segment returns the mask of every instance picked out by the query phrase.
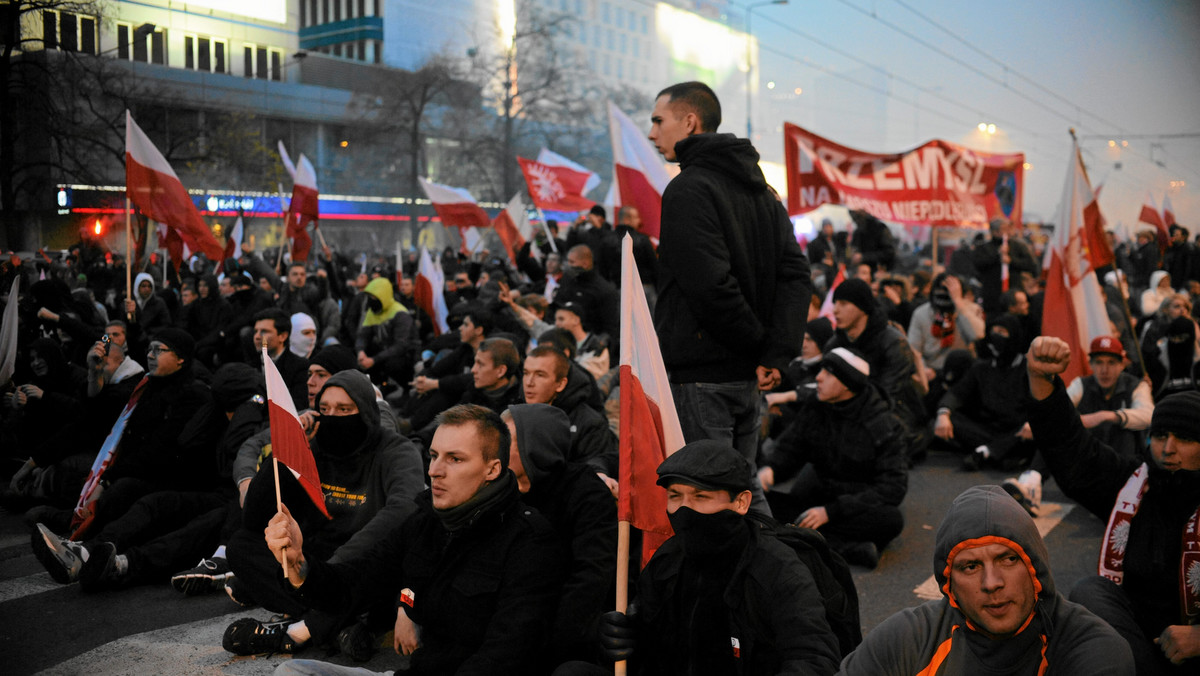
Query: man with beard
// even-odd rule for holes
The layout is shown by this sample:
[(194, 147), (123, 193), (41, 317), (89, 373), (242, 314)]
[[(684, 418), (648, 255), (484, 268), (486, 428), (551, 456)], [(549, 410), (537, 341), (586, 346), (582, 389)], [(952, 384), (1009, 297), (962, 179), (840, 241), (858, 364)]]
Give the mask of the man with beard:
[[(607, 658), (630, 661), (630, 674), (744, 673), (749, 674), (833, 674), (837, 667), (838, 643), (825, 617), (820, 595), (809, 570), (792, 551), (747, 517), (751, 501), (750, 465), (727, 441), (703, 440), (687, 444), (658, 466), (658, 483), (667, 490), (667, 512), (675, 535), (661, 546), (639, 576), (636, 597), (627, 613), (611, 612), (603, 615), (600, 631)], [(565, 674), (607, 673), (599, 668), (573, 664), (574, 670), (558, 672)]]

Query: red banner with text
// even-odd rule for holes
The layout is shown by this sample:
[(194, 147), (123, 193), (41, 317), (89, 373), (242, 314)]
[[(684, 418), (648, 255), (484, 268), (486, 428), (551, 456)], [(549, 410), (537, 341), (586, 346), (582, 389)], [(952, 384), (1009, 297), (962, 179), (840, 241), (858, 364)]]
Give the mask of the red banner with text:
[(984, 227), (992, 218), (1003, 217), (1020, 224), (1023, 193), (1024, 153), (1002, 154), (981, 152), (942, 140), (934, 140), (907, 152), (888, 154), (869, 153), (843, 146), (786, 122), (784, 132), (789, 215), (800, 215), (825, 204), (838, 204), (865, 211), (883, 220), (902, 224), (968, 227)]

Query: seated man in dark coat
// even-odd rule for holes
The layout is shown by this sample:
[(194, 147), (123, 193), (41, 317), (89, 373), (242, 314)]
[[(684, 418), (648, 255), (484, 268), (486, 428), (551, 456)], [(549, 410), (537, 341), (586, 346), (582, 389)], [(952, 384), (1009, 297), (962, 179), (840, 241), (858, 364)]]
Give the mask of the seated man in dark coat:
[[(529, 674), (546, 640), (561, 586), (562, 555), (550, 524), (535, 511), (520, 502), (517, 480), (508, 468), (510, 432), (497, 414), (477, 405), (461, 405), (442, 412), (430, 451), (430, 490), (418, 496), (416, 513), (357, 555), (328, 562), (308, 557), (303, 534), (287, 506), (270, 521), (264, 540), (287, 571), (287, 583), (308, 604), (335, 614), (381, 598), (396, 599), (396, 649), (411, 658), (406, 674)], [(276, 674), (337, 674), (337, 666), (297, 659), (281, 665)], [(278, 630), (268, 640), (263, 633), (246, 632), (244, 639), (268, 647), (293, 640)]]

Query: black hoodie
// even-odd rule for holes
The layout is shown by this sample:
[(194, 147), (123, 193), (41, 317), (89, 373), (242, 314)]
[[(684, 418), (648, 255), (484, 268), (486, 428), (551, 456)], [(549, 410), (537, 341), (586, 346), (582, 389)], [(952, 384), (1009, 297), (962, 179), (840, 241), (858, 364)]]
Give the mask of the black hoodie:
[(784, 207), (769, 188), (758, 165), (759, 155), (749, 141), (731, 135), (706, 133), (688, 137), (675, 145), (682, 172), (668, 185), (663, 195), (655, 321), (665, 365), (673, 383), (753, 381), (758, 364), (784, 369), (803, 339), (806, 306), (813, 294), (808, 263), (798, 245)]
[(556, 664), (572, 659), (590, 659), (594, 657), (597, 619), (602, 612), (611, 609), (616, 566), (617, 524), (615, 502), (604, 484), (589, 466), (566, 461), (571, 442), (569, 419), (560, 409), (544, 404), (524, 404), (509, 407), (516, 427), (514, 442), (530, 485), (522, 498), (524, 503), (535, 508), (549, 520), (562, 544), (568, 549), (570, 563), (558, 605), (551, 641), (551, 663)]

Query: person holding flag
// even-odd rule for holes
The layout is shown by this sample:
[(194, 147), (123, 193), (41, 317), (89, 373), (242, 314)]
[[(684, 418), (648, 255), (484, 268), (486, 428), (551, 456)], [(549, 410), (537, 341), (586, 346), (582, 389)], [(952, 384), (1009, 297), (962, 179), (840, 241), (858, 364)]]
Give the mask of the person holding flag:
[(278, 511), (280, 499), (306, 531), (305, 553), (315, 560), (352, 559), (377, 545), (415, 510), (414, 498), (422, 488), (420, 459), (415, 446), (382, 425), (374, 388), (365, 374), (352, 370), (339, 371), (328, 378), (314, 401), (320, 415), (305, 415), (308, 426), (304, 429), (274, 364), (264, 359), (271, 415), (271, 454), (286, 466), (276, 475), (272, 463), (265, 463), (247, 488), (243, 511), (243, 528), (232, 536), (225, 551), (235, 580), (227, 585), (230, 596), (240, 603), (255, 602), (274, 612), (288, 614), (289, 620), (267, 624), (252, 618), (240, 618), (226, 629), (222, 642), (226, 650), (240, 655), (296, 651), (311, 643), (322, 645), (335, 641), (342, 650), (364, 661), (373, 651), (369, 628), (356, 623), (357, 614), (367, 611), (374, 598), (350, 605), (335, 614), (315, 611), (302, 600), (290, 595), (279, 585), (280, 569), (262, 536), (263, 530)]

